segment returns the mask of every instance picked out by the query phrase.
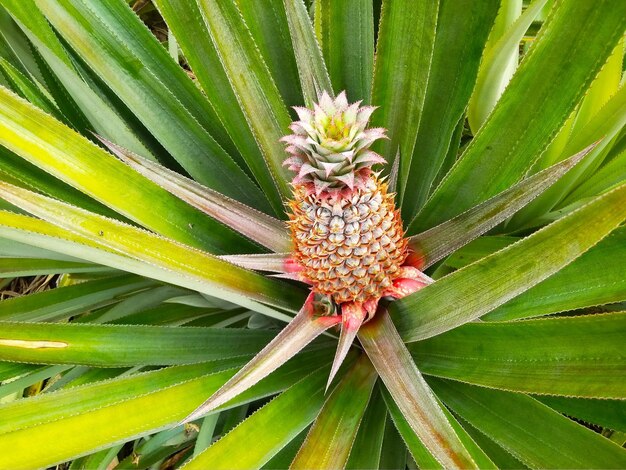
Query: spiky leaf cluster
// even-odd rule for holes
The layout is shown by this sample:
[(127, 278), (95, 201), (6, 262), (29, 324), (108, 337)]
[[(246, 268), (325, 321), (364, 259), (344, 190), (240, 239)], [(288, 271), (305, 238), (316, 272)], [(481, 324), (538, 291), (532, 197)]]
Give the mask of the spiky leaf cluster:
[(294, 107), (300, 119), (289, 126), (293, 134), (283, 137), (283, 141), (288, 144), (286, 149), (291, 155), (285, 162), (289, 169), (297, 173), (292, 184), (308, 184), (318, 194), (325, 190), (338, 190), (344, 187), (352, 188), (362, 186), (370, 175), (372, 165), (386, 162), (384, 158), (370, 149), (371, 144), (377, 140), (385, 137), (385, 130), (381, 128), (367, 128), (371, 114), (376, 108), (372, 106), (360, 107), (360, 101), (349, 105), (345, 92), (340, 93), (334, 100), (325, 91), (312, 110), (301, 107)]

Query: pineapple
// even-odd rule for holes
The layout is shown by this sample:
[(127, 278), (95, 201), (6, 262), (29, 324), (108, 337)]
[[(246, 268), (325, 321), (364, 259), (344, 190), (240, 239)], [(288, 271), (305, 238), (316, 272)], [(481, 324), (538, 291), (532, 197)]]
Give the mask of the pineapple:
[(385, 163), (385, 159), (370, 149), (372, 143), (386, 136), (384, 128), (366, 128), (375, 106), (360, 107), (360, 102), (349, 104), (344, 91), (333, 100), (326, 91), (312, 110), (296, 106), (299, 121), (291, 123), (292, 134), (282, 138), (290, 155), (285, 161), (289, 169), (297, 173), (293, 181), (293, 199), (288, 203), (291, 210), (289, 224), (294, 247), (293, 259), (298, 279), (310, 284), (313, 292), (329, 297), (336, 304), (341, 306), (343, 321), (342, 334), (329, 383), (344, 357), (361, 324), (374, 315), (380, 298), (387, 296), (401, 298), (428, 284), (430, 279), (407, 261), (411, 259), (399, 211), (395, 208), (394, 195), (388, 191), (388, 185), (371, 167), (376, 164)]
[(291, 211), (289, 224), (294, 245), (294, 259), (300, 270), (298, 278), (312, 285), (313, 291), (331, 297), (334, 302), (347, 308), (364, 309), (368, 316), (373, 315), (379, 299), (384, 296), (401, 297), (421, 287), (426, 279), (415, 266), (406, 265), (409, 253), (399, 212), (395, 206), (393, 194), (388, 192), (388, 185), (371, 169), (373, 165), (386, 162), (384, 158), (370, 149), (372, 143), (386, 136), (383, 128), (366, 128), (375, 106), (360, 107), (360, 101), (349, 105), (344, 91), (333, 100), (325, 91), (313, 110), (299, 107), (295, 108), (300, 120), (290, 124), (293, 134), (283, 137), (289, 157), (284, 162), (297, 174), (293, 181), (293, 199), (288, 203)]

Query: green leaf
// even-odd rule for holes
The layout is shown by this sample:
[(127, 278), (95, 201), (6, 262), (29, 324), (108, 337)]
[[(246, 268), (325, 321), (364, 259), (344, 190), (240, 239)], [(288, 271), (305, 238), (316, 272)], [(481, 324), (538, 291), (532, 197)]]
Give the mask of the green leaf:
[(526, 469), (528, 468), (507, 451), (486, 436), (475, 428), (465, 421), (461, 421), (465, 429), (472, 438), (497, 466), (499, 469), (514, 470)]
[(377, 385), (374, 388), (366, 409), (364, 413), (351, 449), (349, 458), (345, 465), (345, 469), (377, 469), (380, 461), (387, 414), (387, 407), (381, 393), (381, 387)]
[[(480, 317), (524, 292), (569, 264), (605, 237), (626, 218), (626, 206), (623, 202), (626, 195), (626, 184), (595, 199), (586, 205), (528, 237), (498, 252), (449, 275), (413, 294), (390, 305), (397, 326), (405, 341), (409, 342), (432, 337)], [(456, 306), (451, 311), (450, 305)]]
[(263, 349), (222, 387), (190, 415), (185, 418), (185, 422), (194, 420), (210, 412), (245, 391), (281, 366), (321, 334), (329, 328), (338, 324), (341, 320), (339, 316), (324, 316), (314, 299), (314, 294), (310, 294), (302, 308), (293, 320)]
[(268, 67), (285, 103), (289, 105), (303, 105), (303, 100), (294, 50), (292, 46), (285, 8), (282, 0), (267, 0), (260, 2), (256, 0), (236, 0), (239, 9)]
[(17, 68), (4, 58), (0, 57), (0, 71), (9, 82), (14, 91), (27, 100), (48, 113), (53, 115), (58, 119), (64, 119), (49, 95), (45, 92), (43, 87), (25, 75)]
[(186, 325), (195, 320), (212, 318), (217, 322), (219, 318), (225, 317), (232, 318), (238, 313), (216, 309), (200, 308), (192, 306), (166, 303), (154, 307), (150, 307), (140, 311), (128, 315), (118, 319), (109, 320), (108, 323), (114, 324), (131, 325)]
[[(240, 201), (263, 209), (267, 207), (263, 194), (237, 165), (226, 152), (200, 124), (195, 116), (177, 99), (177, 95), (184, 92), (182, 84), (173, 89), (157, 78), (148, 62), (144, 64), (140, 56), (104, 24), (93, 8), (81, 2), (70, 2), (66, 0), (55, 0), (36, 3), (50, 22), (83, 60), (116, 94), (136, 115), (190, 175), (202, 183)], [(167, 61), (172, 62), (165, 49), (160, 48)], [(126, 9), (127, 15), (133, 15), (130, 10)], [(185, 75), (180, 69), (177, 75)], [(198, 100), (204, 100), (199, 94)]]
[(285, 289), (283, 283), (233, 265), (209, 254), (112, 219), (108, 219), (51, 199), (0, 182), (0, 192), (5, 199), (9, 199), (36, 215), (61, 227), (75, 232), (88, 239), (90, 244), (104, 250), (122, 254), (150, 266), (153, 278), (162, 278), (156, 273), (163, 271), (176, 274), (180, 280), (177, 284), (215, 297), (234, 302), (254, 310), (262, 307), (257, 301), (289, 309), (294, 307), (300, 296), (298, 291)]
[[(195, 0), (157, 0), (155, 3), (179, 42), (187, 60), (205, 93), (207, 99), (228, 132), (242, 157), (252, 172), (270, 201), (275, 206), (281, 199), (265, 161), (238, 101), (208, 31), (199, 6)], [(279, 207), (278, 214), (283, 213), (283, 208)]]
[(0, 362), (0, 382), (4, 382), (10, 379), (21, 376), (34, 370), (42, 369), (42, 367), (32, 365), (2, 362)]
[(33, 80), (43, 83), (44, 79), (37, 67), (37, 62), (26, 37), (22, 32), (19, 27), (9, 14), (5, 6), (0, 11), (0, 55), (9, 62), (22, 74), (32, 77)]
[(454, 269), (459, 269), (479, 260), (500, 250), (514, 243), (520, 239), (519, 237), (507, 236), (481, 236), (458, 250), (446, 258), (444, 262), (445, 266)]
[[(21, 468), (47, 467), (99, 449), (121, 443), (171, 427), (196, 407), (199, 402), (226, 381), (234, 371), (223, 369), (242, 363), (241, 358), (224, 362), (184, 366), (178, 366), (67, 389), (29, 399), (20, 400), (0, 406), (0, 434), (4, 449), (0, 456), (0, 467)], [(332, 350), (324, 354), (316, 353), (300, 356), (273, 375), (227, 406), (231, 407), (250, 402), (279, 392), (310, 373), (311, 369), (330, 362)], [(81, 432), (88, 428), (91, 432)]]
[(484, 316), (482, 320), (493, 321), (505, 321), (542, 315), (618, 302), (626, 300), (626, 281), (623, 268), (626, 264), (626, 228), (619, 228), (571, 264), (526, 292)]
[(619, 0), (606, 0), (589, 3), (572, 0), (564, 0), (559, 4), (542, 29), (541, 33), (486, 122), (457, 163), (435, 191), (418, 216), (420, 220), (414, 230), (425, 230), (462, 212), (504, 190), (521, 179), (554, 136), (578, 103), (626, 28), (626, 3)]
[(333, 86), (335, 90), (345, 90), (350, 101), (364, 100), (369, 101), (373, 71), (374, 57), (374, 30), (373, 5), (370, 0), (321, 0), (316, 3), (315, 25), (316, 35), (323, 52)]
[(224, 260), (247, 269), (280, 273), (284, 273), (290, 269), (286, 268), (292, 263), (291, 253), (272, 253), (270, 254), (238, 255), (231, 255), (221, 256), (220, 258)]
[(289, 251), (293, 245), (286, 226), (283, 222), (257, 210), (224, 196), (158, 164), (150, 161), (119, 147), (108, 141), (100, 139), (116, 156), (144, 176), (177, 197), (254, 241), (276, 252)]
[(377, 376), (376, 371), (364, 353), (359, 358), (345, 374), (342, 379), (326, 400), (323, 407), (311, 428), (303, 444), (292, 463), (290, 467), (299, 468), (333, 469), (345, 467), (362, 418), (368, 404)]
[(390, 417), (387, 417), (385, 425), (385, 432), (382, 445), (380, 461), (376, 468), (385, 469), (403, 469), (407, 467), (407, 460), (410, 460), (406, 446), (402, 438), (399, 434), (395, 426)]
[(76, 262), (44, 259), (31, 258), (27, 259), (23, 258), (10, 258), (0, 257), (0, 278), (11, 277), (18, 277), (42, 275), (69, 273), (88, 273), (107, 272), (111, 270), (107, 267), (95, 265), (91, 263)]
[(608, 162), (570, 193), (561, 205), (565, 207), (570, 204), (595, 196), (607, 190), (612, 188), (626, 180), (626, 150), (624, 150)]
[(429, 72), (424, 104), (410, 167), (407, 178), (411, 186), (411, 191), (405, 191), (402, 201), (402, 212), (404, 220), (411, 221), (416, 213), (423, 205), (450, 149), (452, 138), (458, 123), (463, 116), (475, 82), (484, 46), (498, 10), (498, 2), (495, 0), (476, 2), (469, 0), (443, 0), (440, 5), (431, 67)]
[[(420, 259), (419, 263), (425, 268), (465, 245), (505, 220), (523, 207), (553, 184), (574, 166), (592, 150), (592, 145), (568, 159), (524, 180), (496, 196), (469, 210), (431, 229), (409, 238), (409, 244)], [(410, 233), (417, 219), (406, 229)]]
[(438, 336), (410, 344), (409, 349), (423, 373), (459, 380), (484, 386), (531, 393), (603, 398), (626, 398), (626, 360), (621, 353), (623, 349), (623, 339), (626, 332), (626, 313), (612, 313), (610, 314), (531, 320), (522, 322), (488, 323), (484, 322), (467, 324)]
[(210, 446), (213, 439), (220, 415), (220, 413), (214, 413), (216, 414), (209, 415), (202, 419), (199, 432), (194, 445), (194, 451), (193, 458), (199, 454), (204, 450)]
[(100, 29), (96, 24), (102, 24), (107, 30), (105, 38), (106, 43), (122, 48), (132, 55), (134, 59), (139, 61), (163, 86), (172, 92), (180, 103), (207, 131), (231, 156), (235, 156), (235, 147), (222, 124), (220, 115), (210, 105), (205, 98), (178, 63), (156, 38), (152, 31), (146, 27), (139, 17), (122, 1), (115, 1), (110, 3), (96, 3), (82, 2), (85, 6), (77, 5), (76, 10), (81, 12), (90, 19), (96, 30)]
[(362, 345), (392, 397), (411, 429), (436, 460), (445, 468), (476, 468), (476, 464), (449, 422), (431, 390), (422, 377), (386, 311), (379, 311), (373, 320), (364, 325), (359, 332), (358, 336)]
[(85, 365), (97, 367), (116, 367), (140, 365), (179, 365), (223, 359), (240, 356), (253, 356), (275, 336), (272, 331), (228, 328), (196, 328), (149, 326), (29, 323), (0, 322), (0, 358), (11, 361), (42, 364), (62, 364)]
[[(185, 469), (207, 469), (260, 468), (301, 432), (315, 417), (322, 406), (324, 398), (323, 387), (325, 374), (319, 368), (301, 381), (295, 384), (265, 406), (254, 413), (233, 430), (185, 465)], [(255, 442), (244, 453), (240, 452), (242, 442)]]
[[(153, 158), (143, 141), (131, 129), (131, 119), (104, 99), (101, 95), (91, 88), (80, 74), (67, 51), (33, 0), (4, 0), (3, 5), (19, 25), (37, 50), (32, 52), (35, 63), (31, 69), (41, 73), (48, 88), (55, 98), (57, 104), (65, 116), (81, 131), (91, 127), (100, 134), (112, 138), (126, 147)], [(25, 53), (19, 57), (28, 57)]]
[[(240, 249), (246, 246), (246, 240), (187, 205), (156, 185), (145, 179), (103, 150), (43, 112), (0, 87), (0, 143), (25, 159), (112, 208), (126, 217), (162, 234), (198, 247), (207, 248), (218, 253), (228, 252), (236, 246)], [(247, 245), (251, 251), (255, 245)], [(99, 178), (92, 178), (95, 173)]]
[[(384, 397), (391, 416), (397, 428), (405, 442), (412, 456), (420, 468), (443, 468), (438, 461), (434, 458), (412, 430), (396, 404), (391, 397), (388, 391), (384, 390)], [(469, 452), (479, 468), (484, 469), (489, 468), (494, 470), (497, 468), (473, 439), (446, 408), (439, 403), (443, 412), (461, 441)]]
[(389, 139), (376, 144), (377, 150), (384, 158), (393, 159), (398, 153), (401, 158), (398, 184), (399, 194), (402, 195), (406, 184), (423, 107), (433, 52), (439, 2), (431, 0), (387, 0), (383, 2), (377, 45), (372, 88), (371, 103), (379, 105), (380, 109), (373, 115), (372, 125), (387, 128)]
[(311, 108), (325, 90), (332, 98), (334, 93), (320, 46), (316, 39), (314, 31), (303, 0), (283, 0), (290, 32), (292, 45), (295, 55), (302, 90), (306, 106)]
[(308, 429), (306, 427), (303, 431), (288, 443), (271, 459), (261, 468), (265, 470), (282, 470), (287, 469), (295, 456), (299, 448), (302, 444), (307, 433)]
[[(108, 249), (95, 237), (89, 238), (68, 230), (57, 227), (45, 221), (9, 212), (3, 212), (0, 221), (0, 237), (11, 239), (62, 253), (79, 257), (86, 260), (150, 278), (155, 278), (167, 283), (188, 288), (214, 297), (216, 293), (223, 296), (228, 294), (224, 291), (217, 291), (209, 284), (189, 274), (190, 265), (202, 263), (202, 259), (198, 259), (197, 252), (192, 250), (188, 255), (192, 262), (183, 264), (183, 268), (188, 274), (183, 273), (179, 269), (175, 270), (121, 254), (116, 251)], [(288, 290), (281, 288), (281, 300), (288, 302), (283, 306), (286, 310), (295, 312), (302, 304), (305, 297), (295, 286)], [(253, 310), (283, 321), (291, 321), (291, 316), (267, 306), (255, 302), (251, 305)], [(193, 270), (200, 272), (202, 276), (206, 276), (206, 272), (198, 265)], [(296, 299), (288, 300), (294, 295)], [(267, 279), (271, 284), (273, 279)], [(213, 302), (218, 298), (212, 298)]]
[(573, 135), (557, 159), (561, 159), (569, 151), (587, 143), (596, 138), (603, 138), (588, 158), (569, 174), (516, 215), (507, 227), (523, 227), (555, 207), (559, 207), (559, 204), (571, 189), (581, 182), (585, 182), (586, 178), (594, 174), (609, 149), (614, 138), (623, 130), (626, 123), (626, 86), (615, 93), (595, 116)]
[(34, 369), (29, 371), (27, 370), (25, 374), (15, 378), (7, 383), (0, 385), (0, 397), (6, 397), (13, 394), (17, 394), (17, 396), (21, 397), (25, 389), (29, 387), (40, 383), (66, 371), (72, 368), (69, 366), (60, 366), (52, 366)]
[[(73, 460), (67, 470), (77, 470), (91, 468), (100, 470), (101, 469), (105, 469), (116, 464), (118, 462), (117, 455), (123, 448), (123, 444), (119, 444), (110, 448), (99, 451), (84, 457)], [(122, 470), (119, 466), (118, 470)]]
[(436, 392), (450, 408), (511, 453), (523, 463), (532, 468), (623, 468), (626, 464), (626, 451), (598, 434), (568, 419), (528, 396), (435, 379), (429, 380)]
[(62, 261), (81, 262), (81, 260), (75, 257), (61, 254), (43, 248), (30, 245), (13, 240), (0, 238), (0, 257), (27, 258), (55, 260)]
[(128, 316), (147, 309), (161, 305), (164, 302), (169, 302), (182, 294), (188, 294), (189, 291), (169, 285), (164, 285), (152, 288), (131, 294), (113, 305), (93, 310), (73, 320), (74, 322), (87, 323), (108, 323), (114, 321), (118, 321)]
[[(199, 2), (211, 38), (251, 129), (260, 148), (275, 185), (284, 200), (292, 194), (287, 182), (290, 178), (287, 170), (282, 164), (285, 157), (284, 146), (280, 140), (287, 132), (291, 119), (278, 90), (249, 30), (242, 20), (241, 15), (234, 3), (211, 0), (200, 0)], [(278, 201), (275, 209), (279, 214), (283, 208), (282, 202)]]
[(480, 129), (495, 106), (516, 70), (519, 59), (519, 44), (535, 18), (546, 4), (548, 0), (534, 0), (521, 15), (522, 1), (511, 1), (503, 2), (486, 49), (468, 108), (468, 121), (474, 134)]
[(626, 401), (621, 400), (594, 399), (570, 397), (546, 396), (537, 396), (537, 400), (566, 415), (575, 417), (579, 419), (617, 431), (626, 432)]
[(63, 319), (104, 305), (108, 305), (119, 301), (124, 295), (151, 287), (155, 285), (153, 281), (129, 275), (122, 275), (98, 280), (88, 281), (70, 286), (57, 288), (42, 292), (17, 297), (0, 302), (0, 321), (50, 321)]
[(54, 198), (63, 200), (70, 203), (99, 214), (111, 217), (120, 217), (115, 211), (106, 206), (80, 191), (69, 185), (7, 149), (0, 146), (0, 178), (12, 184), (45, 194)]
[(411, 427), (399, 408), (387, 390), (383, 390), (383, 394), (387, 408), (394, 425), (402, 437), (412, 457), (420, 468), (437, 469), (442, 469), (444, 468), (438, 460), (434, 458)]

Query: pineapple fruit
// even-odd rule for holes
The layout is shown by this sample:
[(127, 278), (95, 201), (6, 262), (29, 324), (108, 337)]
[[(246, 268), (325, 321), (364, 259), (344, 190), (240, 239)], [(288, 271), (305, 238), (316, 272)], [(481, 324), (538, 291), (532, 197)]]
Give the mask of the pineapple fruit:
[(428, 284), (429, 280), (412, 261), (399, 212), (395, 207), (394, 194), (389, 192), (387, 183), (372, 169), (373, 165), (384, 163), (385, 159), (370, 148), (373, 142), (386, 136), (383, 128), (366, 128), (375, 106), (360, 107), (360, 102), (349, 104), (344, 91), (334, 99), (325, 91), (313, 110), (295, 107), (299, 120), (290, 125), (293, 134), (283, 137), (289, 157), (284, 162), (296, 175), (293, 181), (293, 199), (288, 203), (291, 210), (289, 224), (294, 245), (293, 262), (289, 266), (295, 266), (296, 278), (311, 285), (313, 292), (328, 297), (341, 308), (343, 327), (335, 363), (330, 380), (343, 359), (360, 325), (374, 315), (380, 298), (387, 296), (401, 298)]
[(333, 100), (325, 91), (313, 110), (295, 107), (300, 120), (291, 124), (292, 134), (283, 138), (290, 156), (284, 163), (297, 174), (293, 181), (294, 197), (289, 203), (291, 211), (289, 224), (294, 245), (294, 259), (300, 270), (299, 278), (311, 284), (314, 292), (329, 296), (339, 305), (353, 304), (372, 316), (378, 301), (382, 296), (402, 297), (422, 286), (425, 279), (416, 266), (405, 265), (409, 253), (399, 212), (395, 206), (393, 194), (389, 193), (387, 185), (371, 167), (376, 164), (385, 163), (385, 159), (370, 149), (372, 142), (386, 137), (384, 128), (366, 128), (375, 106), (360, 107), (360, 102), (349, 105), (344, 91)]

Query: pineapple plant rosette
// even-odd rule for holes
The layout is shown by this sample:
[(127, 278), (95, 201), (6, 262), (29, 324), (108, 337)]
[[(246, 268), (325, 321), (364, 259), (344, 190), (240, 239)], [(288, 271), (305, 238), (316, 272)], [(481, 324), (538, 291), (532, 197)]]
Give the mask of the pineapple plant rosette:
[[(626, 4), (618, 0), (503, 2), (440, 1), (156, 0), (152, 2), (71, 0), (0, 0), (0, 266), (5, 299), (0, 301), (0, 468), (279, 468), (621, 468), (625, 466), (624, 372), (626, 217), (624, 39)], [(55, 288), (13, 297), (14, 278), (48, 275)]]

